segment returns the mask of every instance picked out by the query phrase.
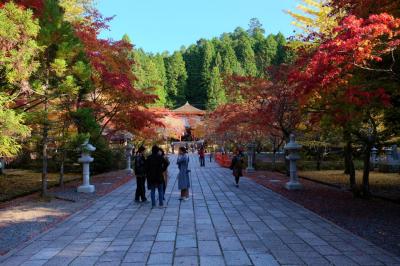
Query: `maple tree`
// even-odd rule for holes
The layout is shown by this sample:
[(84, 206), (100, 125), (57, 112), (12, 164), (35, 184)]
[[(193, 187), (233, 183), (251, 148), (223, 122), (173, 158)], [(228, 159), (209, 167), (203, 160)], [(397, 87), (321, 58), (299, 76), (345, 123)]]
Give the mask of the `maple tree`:
[(335, 9), (334, 12), (336, 12), (341, 9), (345, 9), (349, 14), (354, 15), (361, 18), (367, 18), (373, 14), (388, 13), (398, 17), (400, 14), (400, 0), (337, 0), (335, 1), (329, 1), (327, 4)]
[(95, 12), (91, 14), (91, 18), (87, 21), (82, 22), (76, 25), (75, 30), (77, 35), (84, 45), (84, 49), (86, 54), (89, 59), (92, 71), (91, 79), (93, 83), (93, 89), (89, 94), (87, 99), (80, 98), (77, 105), (89, 106), (95, 110), (95, 115), (96, 119), (101, 125), (102, 132), (108, 125), (112, 126), (116, 130), (126, 129), (132, 131), (138, 130), (152, 122), (156, 122), (154, 114), (148, 111), (145, 106), (156, 101), (156, 96), (144, 92), (135, 88), (134, 85), (136, 78), (131, 70), (134, 63), (128, 56), (132, 48), (131, 44), (123, 40), (119, 41), (114, 41), (97, 38), (101, 29), (105, 28), (108, 19)]
[(288, 86), (286, 80), (287, 66), (283, 65), (275, 68), (270, 68), (268, 72), (270, 79), (252, 77), (232, 76), (226, 80), (227, 86), (230, 92), (230, 98), (237, 100), (224, 105), (215, 110), (211, 116), (214, 121), (220, 120), (218, 126), (215, 127), (214, 132), (226, 139), (229, 135), (229, 139), (236, 144), (252, 142), (261, 143), (266, 139), (270, 139), (274, 147), (273, 148), (274, 155), (283, 142), (288, 142), (291, 133), (294, 133), (301, 120), (301, 113), (297, 103), (297, 98), (292, 87)]
[[(98, 148), (98, 156), (103, 157), (100, 153), (107, 148), (102, 136), (105, 129), (111, 133), (120, 130), (138, 132), (144, 128), (154, 124), (162, 124), (157, 120), (159, 116), (148, 110), (147, 105), (154, 103), (157, 97), (149, 91), (144, 92), (135, 88), (136, 78), (131, 71), (134, 62), (128, 55), (132, 50), (132, 45), (124, 41), (105, 40), (98, 37), (100, 30), (107, 27), (108, 18), (103, 18), (91, 5), (91, 0), (62, 0), (58, 1), (16, 1), (16, 8), (8, 1), (1, 1), (0, 12), (14, 15), (1, 17), (9, 21), (1, 21), (5, 38), (0, 38), (3, 53), (1, 59), (2, 80), (8, 89), (9, 96), (16, 91), (16, 96), (6, 106), (2, 96), (1, 116), (5, 115), (13, 119), (12, 123), (7, 119), (8, 126), (20, 124), (20, 132), (10, 133), (15, 139), (3, 139), (12, 148), (7, 152), (15, 154), (19, 145), (15, 140), (27, 135), (27, 129), (23, 124), (23, 115), (29, 115), (29, 126), (32, 131), (31, 141), (38, 143), (41, 150), (42, 166), (42, 194), (46, 196), (47, 184), (48, 158), (60, 157), (60, 184), (63, 183), (64, 162), (71, 145), (85, 137), (91, 136)], [(8, 133), (12, 129), (1, 124), (1, 132)], [(20, 25), (12, 24), (14, 19), (26, 24)], [(22, 115), (10, 115), (15, 110)], [(13, 33), (14, 38), (5, 35)], [(103, 154), (112, 156), (108, 151)], [(20, 20), (18, 16), (25, 16)], [(62, 154), (57, 154), (57, 149)], [(101, 162), (100, 158), (96, 162)]]
[[(352, 187), (354, 187), (355, 178), (351, 155), (351, 143), (355, 140), (363, 144), (364, 156), (363, 195), (369, 196), (369, 164), (370, 150), (374, 144), (383, 140), (389, 134), (383, 131), (386, 121), (382, 118), (397, 92), (398, 80), (398, 72), (397, 61), (399, 41), (399, 20), (388, 14), (377, 14), (364, 18), (360, 18), (353, 15), (349, 15), (337, 21), (338, 26), (333, 29), (331, 34), (319, 35), (318, 44), (299, 51), (299, 57), (295, 64), (286, 68), (281, 66), (281, 70), (269, 69), (269, 80), (250, 77), (233, 77), (230, 84), (236, 94), (232, 97), (238, 101), (227, 105), (214, 113), (224, 119), (216, 131), (225, 132), (230, 128), (235, 132), (243, 130), (245, 125), (250, 132), (252, 127), (269, 124), (272, 134), (279, 133), (285, 140), (302, 121), (313, 124), (318, 123), (324, 128), (334, 125), (342, 127), (344, 139), (347, 144), (346, 151), (346, 162), (350, 163), (351, 172), (350, 177)], [(262, 120), (263, 114), (268, 114), (268, 119)], [(240, 125), (232, 125), (234, 121)], [(307, 115), (302, 117), (302, 112)], [(289, 77), (284, 73), (290, 73)]]
[(44, 0), (16, 0), (12, 1), (8, 0), (3, 0), (1, 1), (0, 2), (0, 8), (2, 8), (6, 3), (13, 2), (19, 6), (24, 8), (32, 10), (36, 15), (40, 14), (43, 10), (44, 6)]
[(335, 35), (325, 40), (313, 51), (303, 56), (298, 60), (297, 70), (292, 72), (290, 80), (296, 87), (301, 103), (314, 112), (314, 117), (324, 118), (325, 120), (342, 126), (349, 143), (351, 134), (364, 145), (364, 152), (363, 195), (369, 196), (369, 163), (370, 151), (374, 144), (379, 141), (381, 124), (385, 122), (381, 118), (387, 108), (391, 103), (391, 95), (397, 91), (393, 88), (398, 76), (396, 59), (400, 42), (399, 38), (400, 20), (388, 14), (373, 14), (366, 18), (361, 18), (351, 15), (345, 17), (334, 31)]

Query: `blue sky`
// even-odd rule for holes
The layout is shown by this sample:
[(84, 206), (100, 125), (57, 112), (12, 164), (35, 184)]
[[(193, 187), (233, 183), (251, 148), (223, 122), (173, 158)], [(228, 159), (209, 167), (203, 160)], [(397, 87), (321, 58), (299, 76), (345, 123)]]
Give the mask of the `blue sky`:
[(210, 38), (219, 36), (224, 32), (231, 32), (238, 26), (248, 29), (249, 20), (254, 17), (259, 19), (268, 33), (282, 32), (287, 36), (293, 35), (294, 27), (289, 23), (293, 20), (282, 10), (294, 9), (298, 2), (294, 0), (97, 0), (97, 6), (102, 14), (106, 16), (116, 16), (110, 25), (112, 30), (101, 33), (104, 38), (120, 39), (123, 34), (127, 33), (137, 48), (142, 48), (148, 52), (154, 52), (173, 51), (178, 49), (183, 45), (187, 46), (194, 43), (201, 38)]

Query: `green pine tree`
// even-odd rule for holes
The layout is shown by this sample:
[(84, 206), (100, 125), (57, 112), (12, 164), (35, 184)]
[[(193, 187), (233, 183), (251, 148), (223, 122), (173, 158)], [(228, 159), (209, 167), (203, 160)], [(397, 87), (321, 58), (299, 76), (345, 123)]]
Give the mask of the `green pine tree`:
[(218, 65), (214, 66), (211, 73), (210, 82), (207, 95), (208, 96), (207, 103), (207, 109), (212, 110), (216, 108), (220, 105), (226, 103), (226, 96), (225, 91), (223, 85), (223, 80), (222, 80)]
[(282, 33), (278, 33), (275, 38), (276, 41), (278, 46), (277, 47), (277, 52), (274, 64), (277, 65), (279, 65), (285, 62), (289, 59), (287, 54), (286, 49), (287, 42), (285, 37)]
[(239, 62), (236, 56), (235, 51), (233, 48), (233, 44), (232, 40), (228, 34), (224, 34), (221, 38), (220, 52), (222, 59), (221, 69), (221, 73), (228, 75), (236, 74), (239, 75), (243, 75), (244, 73), (240, 63)]
[(267, 67), (271, 66), (274, 62), (275, 62), (278, 50), (278, 45), (275, 39), (275, 36), (271, 34), (267, 38), (257, 39), (254, 50), (255, 50), (256, 61), (258, 70), (259, 70), (260, 76), (264, 76), (266, 72)]
[(148, 92), (150, 94), (157, 95), (158, 99), (154, 106), (164, 107), (167, 102), (167, 94), (165, 90), (166, 80), (166, 76), (164, 62), (163, 58), (159, 55), (155, 56), (147, 54), (141, 49), (133, 51), (133, 57), (136, 63), (133, 67), (133, 72), (137, 78), (135, 85), (138, 89)]
[(213, 43), (210, 41), (204, 40), (201, 45), (202, 51), (202, 69), (200, 75), (201, 73), (201, 84), (200, 89), (197, 94), (196, 97), (195, 103), (200, 105), (206, 105), (207, 101), (207, 94), (211, 85), (211, 73), (213, 65), (215, 55), (215, 51)]
[(252, 40), (247, 32), (240, 28), (237, 28), (234, 33), (233, 35), (235, 39), (236, 42), (235, 49), (237, 57), (242, 66), (245, 75), (253, 76), (257, 76), (258, 73), (256, 63)]
[(184, 104), (186, 100), (185, 89), (186, 89), (187, 75), (185, 63), (181, 52), (177, 51), (170, 56), (165, 58), (165, 65), (167, 81), (166, 87), (167, 97), (167, 106), (172, 107), (176, 107), (176, 106)]

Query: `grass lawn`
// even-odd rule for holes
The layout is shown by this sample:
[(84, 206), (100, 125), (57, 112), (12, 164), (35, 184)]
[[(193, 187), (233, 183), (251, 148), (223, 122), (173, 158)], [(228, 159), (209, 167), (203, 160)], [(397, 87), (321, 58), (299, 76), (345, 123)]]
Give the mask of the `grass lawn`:
[[(370, 172), (370, 184), (371, 192), (376, 195), (387, 197), (392, 199), (399, 200), (400, 198), (400, 174), (396, 173), (388, 173)], [(299, 176), (302, 176), (332, 184), (339, 185), (342, 187), (349, 187), (349, 177), (345, 175), (343, 170), (323, 170), (321, 171), (299, 171)], [(356, 173), (356, 182), (359, 186), (362, 182), (362, 171), (358, 170)]]
[[(13, 169), (6, 169), (4, 175), (0, 175), (0, 203), (14, 198), (20, 196), (26, 195), (41, 190), (41, 173), (35, 172), (29, 170)], [(48, 188), (52, 187), (58, 184), (59, 173), (48, 173)], [(65, 182), (82, 178), (81, 177), (80, 174), (73, 173), (75, 174), (65, 174), (64, 178)]]

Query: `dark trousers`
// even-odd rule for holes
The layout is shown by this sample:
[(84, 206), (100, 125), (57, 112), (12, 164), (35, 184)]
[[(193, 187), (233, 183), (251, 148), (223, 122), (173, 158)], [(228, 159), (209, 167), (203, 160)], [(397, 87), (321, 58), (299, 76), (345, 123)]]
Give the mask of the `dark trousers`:
[(141, 199), (142, 201), (146, 201), (147, 200), (145, 194), (145, 180), (146, 180), (145, 176), (137, 176), (136, 178), (137, 182), (137, 186), (135, 196), (135, 200), (138, 201)]
[(235, 175), (235, 181), (237, 185), (239, 182), (240, 176), (239, 175)]
[(205, 166), (205, 158), (206, 157), (202, 156), (200, 158), (200, 166)]
[(163, 198), (164, 194), (163, 189), (163, 185), (161, 184), (157, 186), (152, 186), (151, 189), (151, 196), (152, 206), (154, 207), (156, 204), (155, 192), (156, 188), (157, 188), (159, 200), (159, 206), (163, 206)]
[(165, 200), (165, 196), (166, 188), (167, 185), (165, 181), (164, 181), (162, 185), (163, 189), (163, 200)]

